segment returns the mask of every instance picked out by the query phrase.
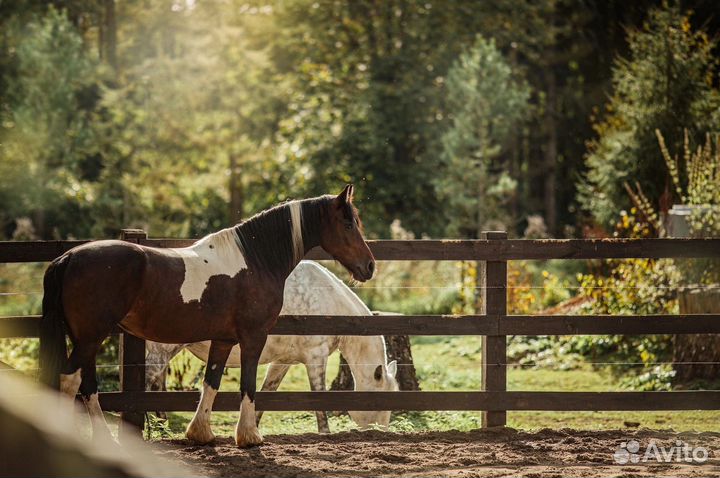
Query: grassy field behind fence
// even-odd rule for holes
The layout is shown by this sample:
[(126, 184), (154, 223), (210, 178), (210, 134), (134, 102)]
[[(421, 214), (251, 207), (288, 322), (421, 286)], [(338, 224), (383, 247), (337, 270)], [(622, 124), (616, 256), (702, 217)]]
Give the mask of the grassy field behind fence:
[[(625, 422), (638, 423), (643, 427), (658, 429), (672, 428), (677, 431), (715, 431), (720, 420), (720, 411), (669, 411), (665, 412), (508, 412), (508, 426), (530, 430), (545, 428), (608, 429), (626, 428)], [(475, 337), (415, 337), (413, 341), (413, 352), (417, 370), (423, 390), (458, 390), (479, 389), (480, 339)], [(539, 367), (511, 367), (508, 376), (508, 390), (601, 391), (623, 390), (606, 366), (595, 368), (584, 362), (572, 362), (550, 368), (544, 365)], [(480, 426), (480, 412), (406, 412), (393, 414), (390, 427), (396, 431), (451, 430), (471, 430)], [(303, 412), (266, 412), (261, 423), (261, 431), (266, 434), (317, 432), (314, 414)], [(155, 438), (166, 437), (181, 438), (192, 413), (169, 413), (169, 424), (153, 423), (151, 436)], [(284, 391), (308, 390), (309, 386), (303, 365), (292, 366), (279, 390)], [(238, 413), (220, 412), (213, 414), (213, 426), (217, 436), (232, 436)], [(330, 416), (331, 431), (351, 430), (354, 426), (347, 416)], [(229, 391), (239, 390), (239, 371), (235, 369), (226, 374), (221, 389)], [(338, 356), (336, 352), (331, 358), (328, 368), (328, 386), (335, 375), (338, 364)], [(200, 365), (194, 358), (187, 361), (199, 370)], [(258, 380), (260, 386), (265, 370), (262, 366)]]
[[(382, 263), (385, 273), (360, 292), (373, 308), (383, 308), (408, 313), (443, 313), (448, 304), (457, 303), (458, 296), (451, 293), (458, 280), (458, 265), (451, 262)], [(582, 357), (569, 353), (557, 345), (533, 357), (534, 366), (511, 366), (508, 371), (508, 391), (615, 391), (633, 389), (617, 377), (618, 365), (590, 365)], [(650, 428), (672, 428), (676, 430), (715, 431), (720, 415), (717, 411), (674, 411), (670, 412), (508, 412), (508, 426), (525, 429), (554, 428), (565, 427), (583, 429), (624, 428), (626, 421)], [(422, 390), (480, 390), (480, 337), (412, 337), (412, 349)], [(517, 295), (516, 300), (525, 300), (529, 309), (540, 309), (567, 298), (574, 292), (572, 279), (583, 262), (561, 261), (515, 263), (510, 272), (525, 275), (523, 296)], [(28, 314), (39, 313), (41, 281), (44, 264), (2, 264), (0, 268), (0, 291), (4, 293), (30, 292), (25, 295), (5, 295), (0, 298), (0, 315)], [(408, 412), (393, 414), (391, 429), (399, 431), (443, 430), (469, 430), (480, 426), (480, 414), (476, 412)], [(317, 431), (314, 414), (301, 412), (267, 412), (260, 428), (266, 434), (312, 432)], [(36, 368), (37, 341), (33, 339), (0, 339), (0, 359), (22, 370)], [(184, 351), (173, 363), (174, 376), (169, 379), (170, 388), (194, 390), (202, 379), (202, 363)], [(150, 418), (149, 432), (152, 437), (181, 437), (191, 413), (170, 413), (167, 424)], [(280, 389), (284, 391), (309, 390), (308, 380), (303, 365), (292, 366)], [(238, 413), (220, 412), (212, 416), (217, 435), (232, 435)], [(222, 386), (223, 391), (239, 390), (239, 369), (227, 371)], [(117, 368), (103, 366), (99, 373), (108, 377), (100, 387), (107, 390), (116, 388)], [(331, 430), (338, 431), (351, 429), (353, 424), (346, 415), (330, 417)], [(328, 387), (336, 373), (339, 359), (336, 353), (331, 356), (328, 369)], [(117, 363), (116, 358), (106, 346), (105, 363)], [(509, 349), (511, 357), (515, 347), (528, 345), (514, 340)], [(261, 367), (258, 377), (258, 386), (262, 383), (266, 367)], [(342, 271), (326, 262), (343, 278)]]

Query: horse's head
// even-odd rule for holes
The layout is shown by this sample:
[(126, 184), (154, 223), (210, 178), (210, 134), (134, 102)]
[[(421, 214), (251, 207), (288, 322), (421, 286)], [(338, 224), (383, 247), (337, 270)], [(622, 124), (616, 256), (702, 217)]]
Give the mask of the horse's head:
[[(396, 379), (397, 367), (396, 361), (393, 361), (386, 365), (381, 364), (376, 367), (372, 374), (353, 373), (356, 391), (399, 391), (399, 386)], [(347, 411), (350, 416), (360, 429), (365, 429), (372, 425), (379, 425), (383, 427), (388, 427), (391, 416), (391, 411)]]
[(329, 211), (323, 224), (320, 241), (321, 247), (344, 266), (352, 275), (354, 279), (363, 282), (372, 278), (375, 270), (375, 260), (362, 235), (362, 226), (356, 208), (352, 205), (353, 193), (353, 185), (347, 185), (341, 193), (330, 201)]

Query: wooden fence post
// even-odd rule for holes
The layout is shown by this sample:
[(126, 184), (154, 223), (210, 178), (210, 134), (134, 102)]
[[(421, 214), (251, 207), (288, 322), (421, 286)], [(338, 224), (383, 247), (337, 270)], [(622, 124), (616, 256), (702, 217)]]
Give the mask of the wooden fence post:
[[(145, 341), (130, 334), (124, 333), (120, 335), (119, 350), (120, 376), (120, 391), (141, 391), (145, 389)], [(120, 412), (121, 421), (119, 426), (118, 437), (121, 442), (125, 436), (142, 436), (144, 425), (144, 412)], [(133, 229), (122, 229), (121, 234), (121, 240), (132, 242), (139, 242), (143, 239), (147, 239), (147, 233), (141, 230)]]
[[(482, 298), (481, 313), (489, 315), (505, 315), (507, 311), (507, 261), (484, 261), (477, 264), (480, 281)], [(493, 336), (482, 336), (482, 390), (506, 392), (507, 374), (507, 344), (505, 335), (497, 335)], [(482, 413), (482, 427), (506, 426), (506, 411), (487, 411)], [(495, 240), (507, 240), (507, 232), (493, 231), (482, 233), (482, 239)]]

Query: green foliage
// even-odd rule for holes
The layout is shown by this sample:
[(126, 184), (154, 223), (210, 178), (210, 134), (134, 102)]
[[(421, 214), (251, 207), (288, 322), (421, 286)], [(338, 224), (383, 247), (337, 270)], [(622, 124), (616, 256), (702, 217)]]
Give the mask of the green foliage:
[[(230, 197), (242, 196), (242, 216), (284, 199), (337, 190), (342, 181), (355, 181), (369, 234), (386, 237), (390, 222), (398, 217), (415, 234), (474, 236), (483, 224), (502, 224), (512, 231), (523, 230), (523, 217), (551, 207), (567, 217), (572, 213), (551, 203), (567, 204), (588, 130), (586, 118), (607, 81), (607, 64), (588, 60), (594, 53), (605, 59), (623, 45), (617, 38), (605, 38), (607, 26), (617, 35), (616, 18), (637, 22), (647, 2), (622, 7), (593, 2), (581, 5), (568, 0), (488, 2), (482, 3), (390, 0), (385, 2), (294, 0), (264, 4), (239, 0), (167, 4), (84, 0), (76, 2), (50, 2), (65, 10), (30, 1), (2, 3), (0, 46), (0, 154), (0, 219), (3, 237), (10, 237), (16, 220), (30, 217), (39, 237), (115, 237), (120, 227), (138, 226), (158, 235), (199, 235), (238, 219), (227, 207)], [(692, 119), (708, 111), (712, 67), (700, 68), (713, 43), (679, 22), (656, 13), (645, 32), (633, 34), (631, 60), (618, 63), (616, 97), (631, 105), (656, 97), (666, 84), (672, 85), (672, 112), (685, 112), (674, 103), (687, 96)], [(678, 59), (670, 71), (673, 81), (665, 84), (656, 78), (664, 69), (657, 41), (644, 40), (647, 35), (658, 37), (666, 19), (671, 26), (668, 46)], [(607, 124), (627, 124), (666, 128), (649, 107), (639, 116), (614, 106)], [(106, 10), (113, 5), (118, 39), (112, 45)], [(697, 124), (688, 122), (694, 136)], [(115, 50), (116, 62), (107, 58)]]
[(1, 77), (8, 86), (0, 91), (1, 121), (0, 201), (4, 205), (0, 217), (4, 230), (12, 231), (12, 223), (24, 216), (30, 217), (39, 237), (116, 237), (122, 227), (142, 227), (154, 234), (168, 236), (198, 236), (228, 225), (229, 164), (234, 160), (237, 188), (244, 190), (244, 213), (256, 211), (287, 197), (288, 189), (280, 188), (275, 195), (269, 185), (283, 184), (273, 171), (269, 141), (275, 133), (278, 113), (282, 110), (281, 83), (272, 82), (264, 46), (253, 45), (248, 26), (263, 23), (225, 5), (205, 4), (171, 9), (166, 6), (130, 3), (117, 4), (119, 71), (95, 59), (93, 48), (96, 21), (103, 10), (90, 3), (67, 10), (40, 9), (28, 17), (19, 5), (5, 24), (9, 27), (6, 42), (13, 74)]
[(174, 438), (172, 430), (171, 431), (169, 420), (161, 418), (151, 413), (146, 413), (147, 420), (144, 432), (144, 438), (147, 440), (155, 440), (170, 439)]
[[(378, 276), (370, 283), (360, 286), (356, 291), (371, 310), (376, 310), (412, 314), (445, 314), (454, 313), (462, 292), (462, 284), (457, 284), (458, 272), (455, 264), (447, 261), (393, 261), (380, 263)], [(391, 225), (391, 238), (401, 240), (406, 240), (414, 238), (413, 234), (403, 228), (400, 222), (396, 220)], [(341, 277), (343, 272), (338, 271)]]
[(678, 155), (672, 156), (668, 150), (663, 136), (660, 131), (656, 131), (661, 150), (675, 187), (675, 191), (682, 204), (696, 206), (690, 217), (690, 227), (694, 237), (706, 236), (711, 237), (720, 235), (720, 222), (715, 214), (720, 203), (720, 135), (706, 135), (705, 142), (692, 151), (687, 130), (685, 130), (683, 149), (683, 160), (681, 164)]
[[(130, 63), (123, 73), (122, 81), (104, 89), (102, 103), (96, 118), (103, 154), (103, 169), (97, 183), (97, 203), (94, 211), (95, 235), (108, 236), (124, 226), (142, 226), (152, 233), (173, 236), (198, 236), (228, 225), (228, 171), (233, 157), (245, 187), (251, 186), (266, 165), (267, 153), (258, 145), (273, 132), (267, 115), (273, 111), (262, 112), (272, 98), (270, 86), (263, 81), (266, 65), (264, 53), (249, 47), (244, 19), (236, 15), (222, 16), (216, 5), (204, 5), (179, 15), (165, 8), (149, 8), (127, 5), (143, 12), (142, 21), (125, 23), (122, 34), (139, 43), (128, 46)], [(259, 195), (246, 194), (247, 212), (268, 206), (267, 200)], [(154, 45), (159, 43), (161, 49), (145, 48), (141, 44)], [(161, 29), (147, 29), (152, 24), (162, 25)], [(141, 12), (127, 11), (126, 15), (137, 15)]]
[[(617, 315), (678, 314), (677, 291), (684, 278), (672, 259), (627, 259), (603, 261), (607, 273), (577, 274), (580, 285), (580, 295), (588, 299), (582, 308), (583, 313)], [(650, 336), (625, 336), (572, 337), (568, 339), (569, 349), (591, 359), (606, 359), (619, 362), (618, 366), (613, 367), (613, 373), (617, 375), (625, 386), (647, 390), (663, 390), (669, 387), (673, 372), (666, 367), (652, 365), (658, 362), (670, 361), (672, 357), (672, 344), (669, 336), (662, 335)], [(622, 210), (620, 219), (616, 225), (616, 236), (648, 237), (653, 229), (633, 207), (630, 214)]]
[(196, 358), (188, 350), (183, 350), (173, 358), (169, 367), (166, 380), (166, 385), (168, 390), (196, 390), (201, 382), (205, 369), (204, 363)]
[(339, 182), (351, 180), (356, 183), (358, 199), (362, 201), (364, 221), (370, 234), (386, 235), (391, 221), (399, 217), (408, 229), (419, 235), (439, 235), (445, 226), (442, 214), (426, 214), (444, 209), (437, 199), (433, 183), (438, 171), (437, 144), (447, 116), (443, 104), (446, 72), (461, 48), (473, 41), (482, 18), (463, 2), (430, 2), (389, 0), (381, 2), (346, 0), (340, 2), (299, 0), (281, 3), (274, 11), (282, 28), (274, 58), (277, 65), (287, 67), (294, 91), (289, 104), (290, 113), (281, 123), (279, 162), (296, 172), (290, 179), (296, 191), (311, 193), (324, 192)]
[(668, 314), (677, 312), (676, 291), (681, 282), (681, 276), (670, 259), (628, 259), (626, 260), (611, 260), (605, 261), (610, 273), (606, 276), (589, 274), (579, 276), (581, 294), (591, 299), (589, 303), (593, 313), (600, 314), (635, 315)]
[[(686, 129), (684, 141), (682, 161), (677, 154), (672, 157), (665, 143), (663, 135), (658, 131), (657, 136), (664, 159), (675, 187), (675, 192), (682, 204), (690, 208), (690, 214), (685, 218), (691, 237), (720, 237), (720, 153), (720, 135), (707, 135), (704, 143), (693, 149)], [(709, 258), (678, 260), (676, 262), (688, 284), (716, 284), (720, 282), (720, 261)], [(638, 195), (642, 198), (642, 192), (638, 190), (638, 194), (633, 194), (633, 199), (644, 205), (643, 212), (647, 217), (654, 218), (658, 216), (654, 209), (647, 204), (637, 200)], [(657, 221), (657, 228), (661, 235), (665, 235), (664, 226), (661, 221)]]
[(614, 93), (607, 106), (607, 116), (595, 126), (598, 138), (590, 143), (590, 152), (586, 159), (587, 175), (579, 190), (579, 201), (601, 223), (610, 225), (617, 211), (628, 208), (628, 199), (623, 188), (623, 182), (638, 181), (650, 198), (658, 198), (665, 187), (667, 171), (657, 155), (656, 129), (662, 131), (670, 147), (679, 149), (683, 139), (683, 128), (687, 128), (693, 138), (702, 138), (706, 132), (715, 130), (720, 120), (720, 95), (713, 85), (718, 61), (713, 52), (717, 44), (705, 32), (692, 30), (689, 14), (683, 13), (678, 6), (665, 4), (652, 10), (642, 30), (630, 30), (628, 37), (630, 52), (628, 58), (618, 59), (613, 70)]
[(438, 176), (435, 182), (438, 194), (448, 207), (455, 211), (445, 230), (450, 236), (478, 237), (481, 230), (495, 229), (506, 230), (509, 212), (506, 208), (508, 201), (515, 193), (517, 182), (504, 171), (499, 170), (495, 164), (511, 136), (513, 131), (528, 112), (529, 86), (519, 79), (496, 46), (494, 41), (478, 36), (472, 48), (462, 53), (448, 72), (446, 84), (448, 106), (447, 111), (451, 125), (441, 138), (444, 174)]
[(0, 144), (0, 200), (4, 206), (0, 214), (0, 222), (6, 224), (19, 216), (32, 214), (41, 233), (48, 235), (47, 227), (52, 224), (55, 230), (51, 234), (62, 238), (70, 234), (86, 234), (89, 226), (80, 213), (92, 199), (84, 186), (85, 172), (97, 153), (91, 124), (91, 114), (97, 100), (96, 81), (98, 77), (97, 64), (84, 49), (83, 40), (65, 14), (50, 7), (46, 15), (36, 17), (25, 25), (10, 25), (16, 36), (15, 75), (7, 79), (7, 109), (1, 111)]

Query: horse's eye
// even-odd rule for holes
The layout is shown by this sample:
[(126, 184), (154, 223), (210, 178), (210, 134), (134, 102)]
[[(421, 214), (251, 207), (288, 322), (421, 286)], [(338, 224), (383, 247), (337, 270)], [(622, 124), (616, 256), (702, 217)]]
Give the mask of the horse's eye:
[(348, 230), (352, 230), (353, 226), (353, 223), (346, 223), (345, 225), (345, 229)]

